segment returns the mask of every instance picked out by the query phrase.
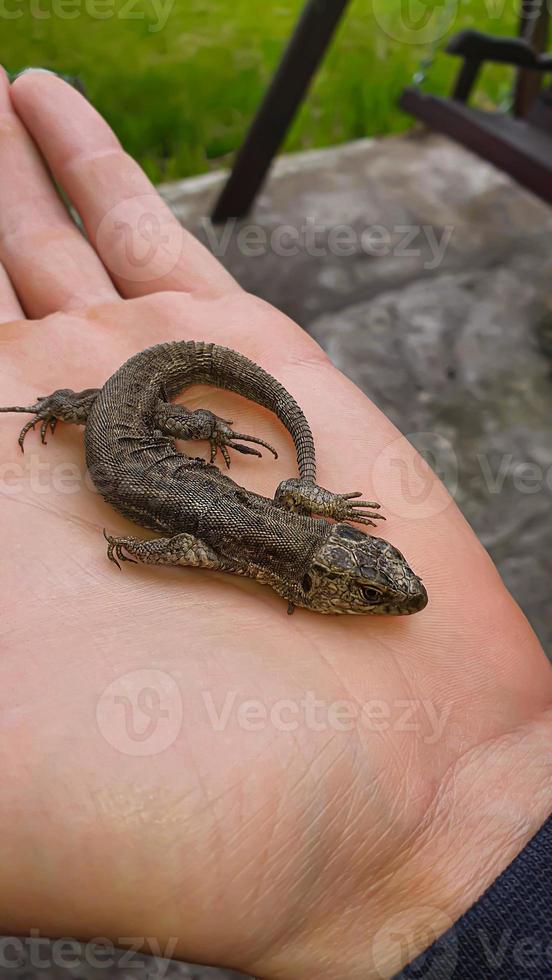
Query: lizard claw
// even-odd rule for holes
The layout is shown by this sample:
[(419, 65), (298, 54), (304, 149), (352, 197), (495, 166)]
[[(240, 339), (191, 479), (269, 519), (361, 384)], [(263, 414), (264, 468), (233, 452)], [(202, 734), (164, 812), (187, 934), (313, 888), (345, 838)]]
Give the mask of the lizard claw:
[(123, 550), (124, 546), (124, 539), (114, 537), (108, 534), (104, 527), (103, 532), (104, 537), (108, 543), (107, 554), (108, 558), (121, 570), (120, 562), (125, 562), (137, 563), (136, 560), (125, 555)]
[(37, 422), (41, 422), (40, 431), (41, 443), (46, 444), (45, 436), (49, 426), (53, 434), (58, 419), (48, 411), (48, 405), (49, 397), (44, 398), (39, 398), (34, 405), (26, 407), (15, 406), (9, 407), (1, 407), (0, 412), (15, 412), (32, 414), (34, 417), (24, 424), (20, 432), (18, 439), (18, 443), (22, 452), (24, 452), (24, 443), (27, 433), (32, 429), (34, 429)]
[(40, 435), (42, 444), (47, 445), (46, 438), (45, 438), (48, 428), (50, 429), (52, 434), (54, 433), (58, 422), (58, 418), (54, 416), (50, 416), (43, 419), (41, 423), (40, 430)]
[(214, 462), (219, 448), (228, 468), (230, 467), (231, 460), (228, 449), (232, 449), (243, 454), (252, 455), (262, 458), (262, 453), (254, 448), (247, 446), (235, 441), (240, 440), (262, 446), (270, 451), (276, 460), (278, 457), (278, 453), (270, 444), (259, 438), (241, 433), (236, 432), (218, 418), (209, 441), (211, 446), (210, 463)]
[(31, 414), (33, 418), (26, 423), (21, 430), (18, 440), (21, 451), (24, 452), (24, 443), (27, 433), (40, 422), (40, 438), (42, 443), (46, 445), (46, 435), (49, 427), (53, 435), (59, 419), (76, 424), (85, 424), (89, 410), (97, 394), (97, 389), (86, 389), (81, 392), (75, 392), (71, 389), (58, 389), (49, 396), (39, 396), (34, 405), (24, 407), (20, 406), (0, 407), (0, 412), (14, 412)]
[(345, 494), (335, 494), (335, 519), (347, 522), (353, 522), (376, 527), (375, 521), (386, 519), (384, 515), (372, 512), (375, 510), (379, 510), (381, 505), (377, 502), (360, 499), (355, 499), (363, 496), (361, 492), (354, 492)]
[(386, 519), (383, 515), (373, 512), (381, 507), (378, 503), (362, 499), (356, 499), (362, 497), (361, 492), (353, 492), (345, 494), (335, 493), (303, 479), (292, 478), (285, 481), (278, 487), (274, 498), (277, 505), (295, 512), (327, 517), (339, 522), (352, 522), (376, 527), (376, 521)]

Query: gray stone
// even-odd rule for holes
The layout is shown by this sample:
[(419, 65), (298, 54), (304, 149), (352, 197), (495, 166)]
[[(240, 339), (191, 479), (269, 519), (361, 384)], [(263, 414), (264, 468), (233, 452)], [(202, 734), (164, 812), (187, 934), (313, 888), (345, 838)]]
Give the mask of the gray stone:
[[(444, 270), (460, 271), (467, 267), (496, 265), (513, 250), (545, 252), (552, 239), (552, 210), (514, 184), (509, 178), (445, 139), (434, 136), (423, 138), (409, 136), (356, 142), (340, 147), (280, 158), (250, 217), (213, 229), (208, 217), (226, 175), (215, 174), (163, 186), (162, 194), (181, 221), (213, 250), (243, 286), (273, 303), (306, 327), (318, 316), (370, 298), (387, 289), (419, 279), (430, 279)], [(361, 234), (378, 227), (384, 230), (393, 242), (388, 254), (371, 255), (361, 246)], [(345, 224), (356, 241), (348, 254), (340, 254), (328, 239), (333, 230)], [(268, 237), (268, 245), (256, 255), (247, 254), (242, 237), (249, 227)], [(302, 240), (292, 255), (278, 254), (278, 235), (288, 227)], [(439, 241), (450, 236), (443, 259), (436, 268), (428, 233)], [(308, 240), (315, 224), (317, 231), (314, 249)], [(408, 246), (406, 228), (416, 235)]]

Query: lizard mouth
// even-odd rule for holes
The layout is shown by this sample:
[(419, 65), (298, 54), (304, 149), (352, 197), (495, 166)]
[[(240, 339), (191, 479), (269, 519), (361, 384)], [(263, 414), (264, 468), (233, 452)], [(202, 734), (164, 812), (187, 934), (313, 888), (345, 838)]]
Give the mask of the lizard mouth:
[(314, 556), (310, 567), (302, 582), (304, 605), (319, 612), (355, 615), (411, 615), (424, 609), (428, 602), (428, 594), (421, 580), (412, 570), (403, 555), (388, 541), (375, 537), (347, 524), (335, 524), (323, 545)]
[(428, 603), (428, 594), (421, 580), (416, 578), (416, 582), (412, 581), (409, 593), (383, 604), (374, 606), (369, 612), (374, 615), (412, 615), (424, 609)]
[(417, 593), (409, 596), (407, 614), (411, 614), (422, 610), (428, 605), (428, 594), (421, 580), (417, 578), (418, 588)]

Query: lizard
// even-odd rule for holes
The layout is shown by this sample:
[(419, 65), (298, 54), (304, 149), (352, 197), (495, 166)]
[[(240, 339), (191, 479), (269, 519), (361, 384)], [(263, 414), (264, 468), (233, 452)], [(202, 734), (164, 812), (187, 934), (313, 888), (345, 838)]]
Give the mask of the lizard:
[[(334, 493), (316, 484), (316, 452), (310, 425), (296, 401), (275, 378), (242, 354), (210, 342), (173, 341), (151, 347), (130, 357), (102, 386), (77, 392), (67, 388), (39, 397), (34, 405), (0, 408), (0, 412), (25, 412), (33, 416), (22, 428), (18, 442), (23, 452), (26, 434), (39, 423), (42, 443), (60, 421), (85, 426), (86, 464), (93, 481), (103, 498), (128, 519), (163, 536), (149, 539), (105, 534), (109, 558), (119, 566), (121, 561), (174, 566), (195, 566), (246, 576), (268, 586), (288, 601), (289, 613), (297, 606), (325, 614), (411, 614), (423, 609), (429, 600), (423, 583), (393, 544), (350, 524), (376, 525), (380, 504), (362, 499), (361, 492)], [(170, 400), (195, 382), (231, 390), (274, 412), (290, 433), (295, 446), (299, 476), (281, 481), (272, 499), (239, 486), (215, 465), (218, 450), (229, 468), (230, 450), (261, 457), (260, 446), (277, 456), (277, 451), (264, 440), (232, 429), (233, 423), (205, 409), (190, 410)], [(175, 439), (209, 441), (210, 460), (190, 456), (177, 450)]]

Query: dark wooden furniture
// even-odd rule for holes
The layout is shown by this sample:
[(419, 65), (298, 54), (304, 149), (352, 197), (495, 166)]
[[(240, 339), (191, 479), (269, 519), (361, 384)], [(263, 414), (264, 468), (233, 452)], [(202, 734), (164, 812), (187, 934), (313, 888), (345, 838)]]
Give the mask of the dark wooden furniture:
[[(539, 95), (542, 80), (552, 69), (552, 56), (545, 54), (548, 37), (548, 0), (521, 0), (520, 38), (498, 38), (475, 31), (463, 31), (449, 42), (447, 52), (463, 59), (451, 98), (432, 96), (415, 87), (407, 88), (400, 99), (403, 108), (432, 127), (450, 136), (503, 169), (552, 204), (552, 90), (545, 90)], [(298, 24), (244, 142), (238, 153), (232, 172), (213, 210), (212, 220), (216, 223), (245, 215), (250, 209), (299, 106), (321, 61), (350, 0), (307, 0)], [(512, 113), (484, 112), (468, 106), (468, 100), (484, 63), (491, 61), (513, 65), (517, 73)]]
[(231, 174), (215, 206), (212, 216), (213, 223), (220, 223), (231, 217), (241, 217), (249, 211), (275, 156), (300, 105), (350, 0), (308, 0), (281, 62), (238, 154)]
[[(542, 81), (552, 70), (552, 55), (543, 52), (547, 39), (548, 17), (547, 4), (543, 3), (542, 10), (534, 25), (531, 43), (524, 38), (500, 38), (470, 30), (459, 33), (449, 41), (446, 51), (463, 59), (451, 96), (447, 98), (431, 95), (411, 86), (402, 93), (400, 104), (407, 111), (434, 129), (444, 133), (502, 169), (547, 202), (552, 204), (552, 88), (539, 89)], [(468, 102), (482, 67), (486, 62), (503, 63), (513, 66), (517, 72), (512, 112), (484, 111), (470, 106)]]

